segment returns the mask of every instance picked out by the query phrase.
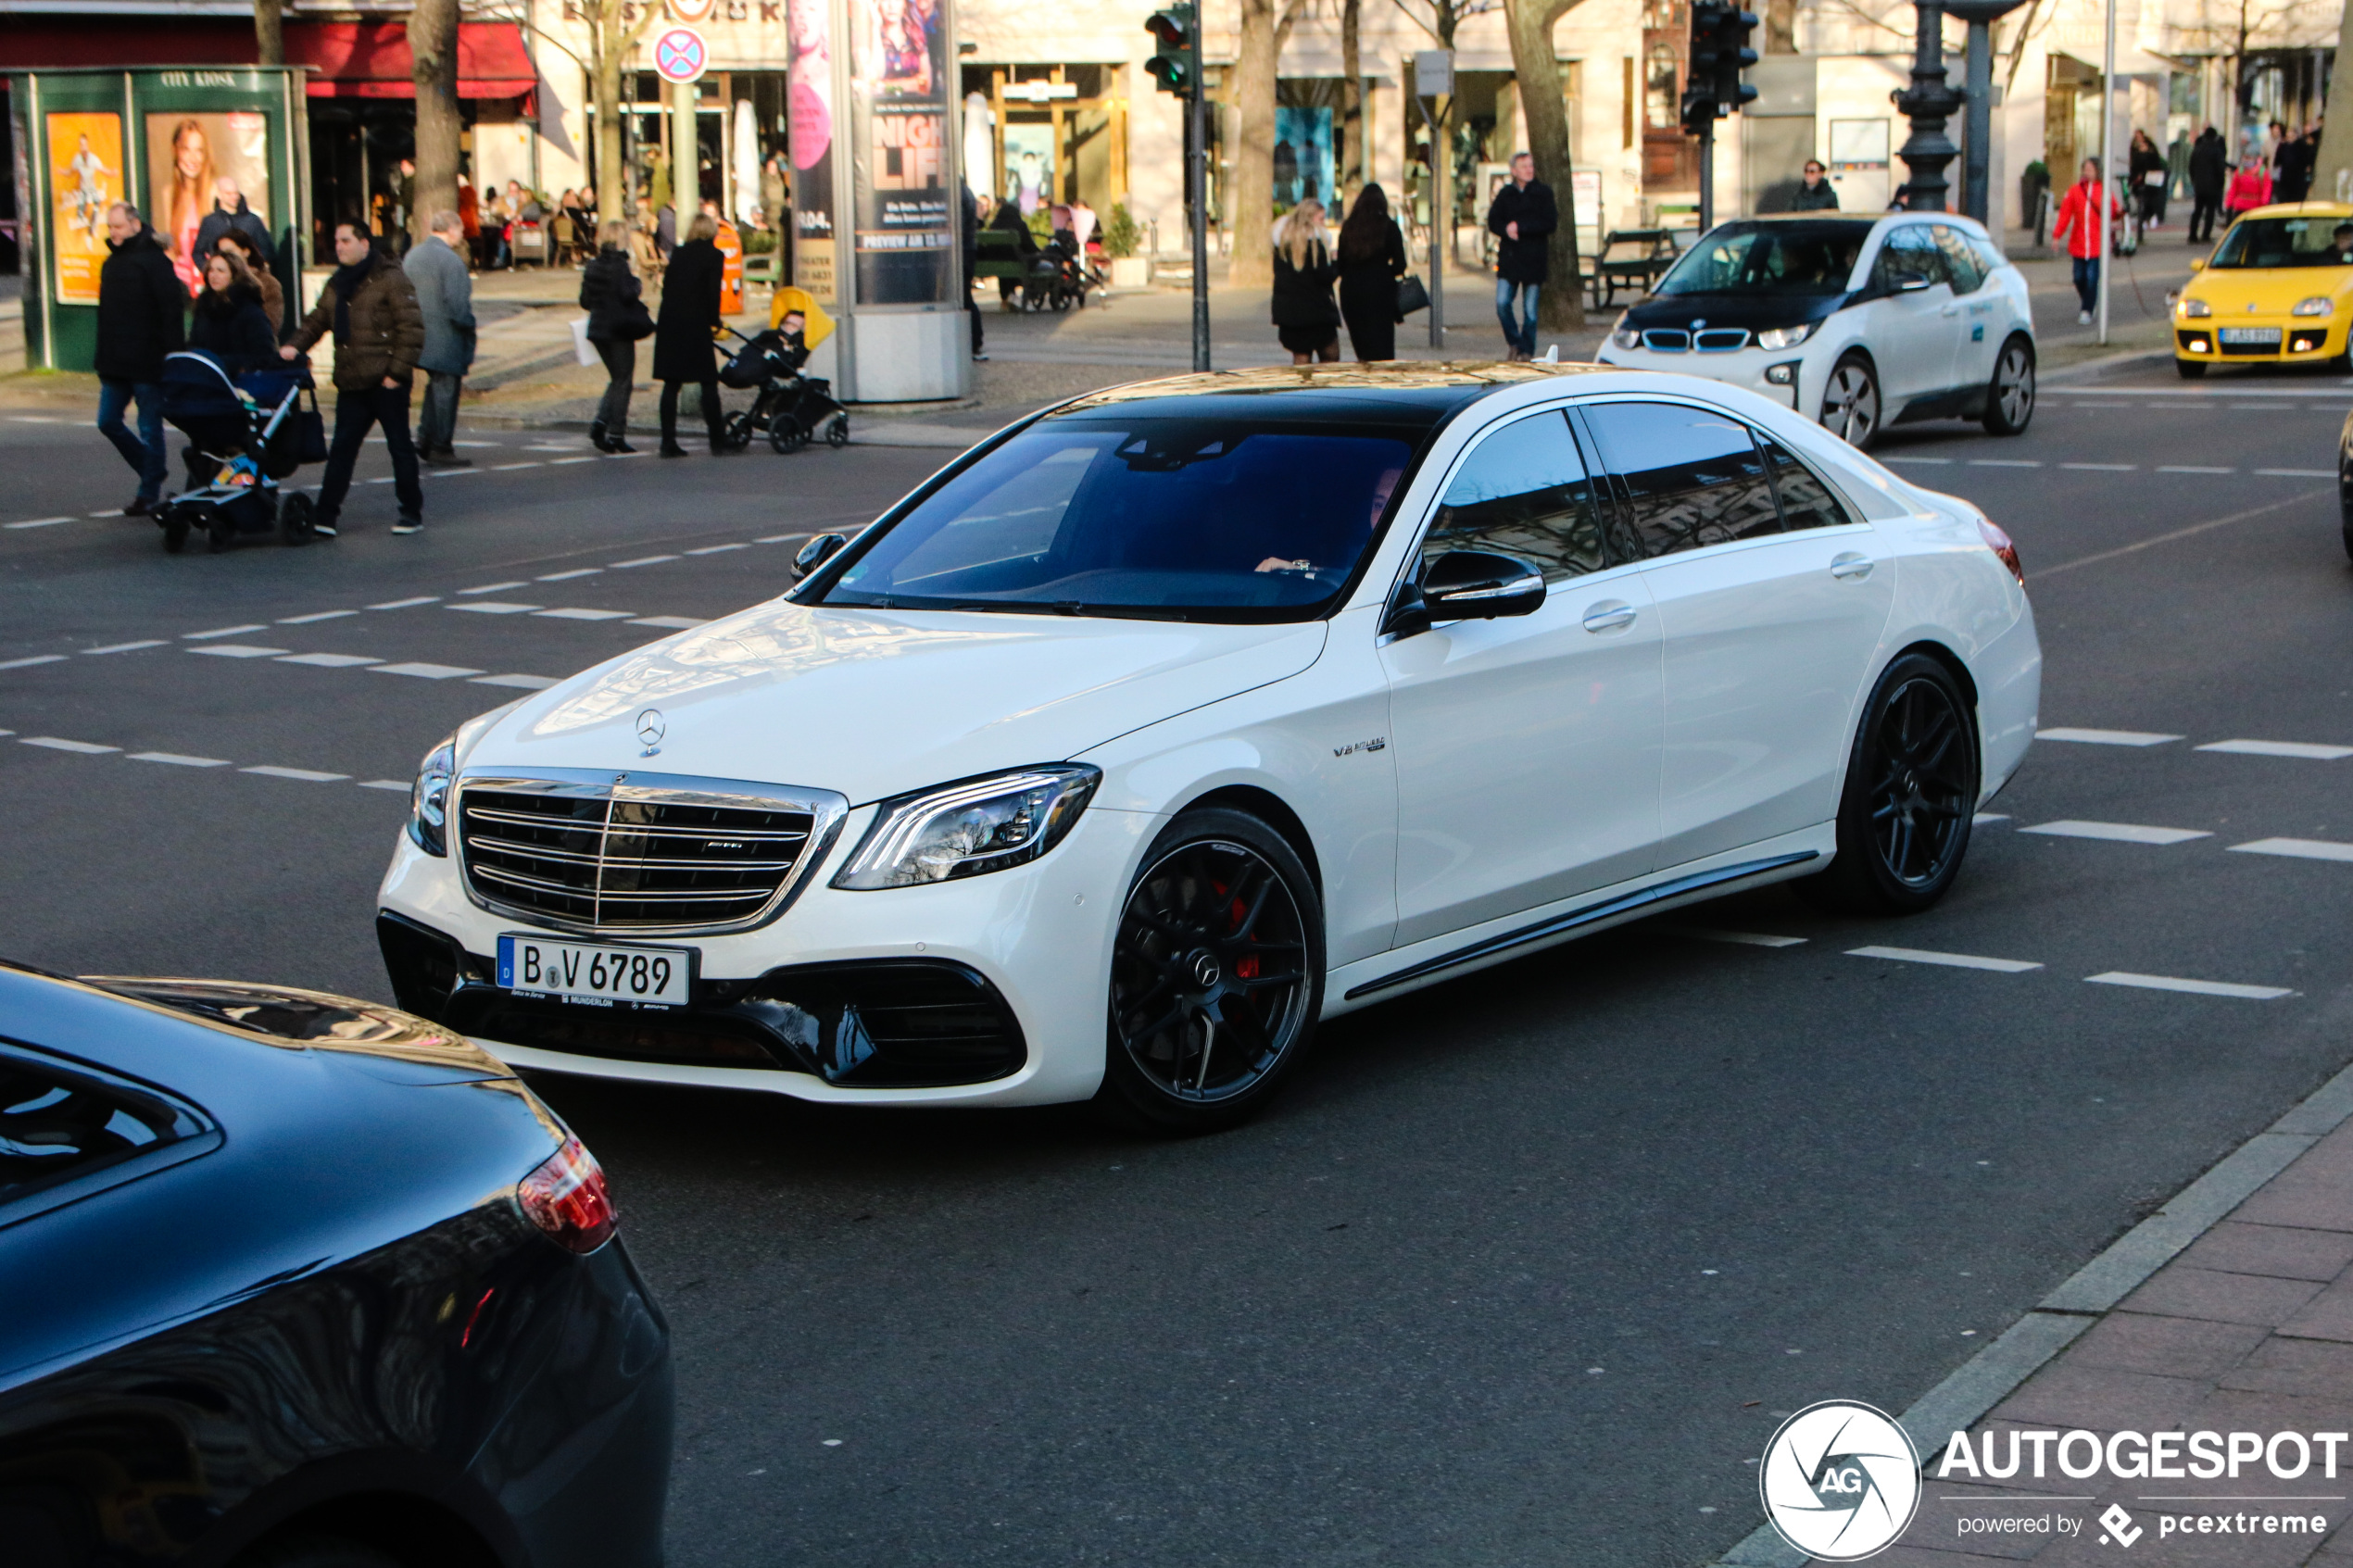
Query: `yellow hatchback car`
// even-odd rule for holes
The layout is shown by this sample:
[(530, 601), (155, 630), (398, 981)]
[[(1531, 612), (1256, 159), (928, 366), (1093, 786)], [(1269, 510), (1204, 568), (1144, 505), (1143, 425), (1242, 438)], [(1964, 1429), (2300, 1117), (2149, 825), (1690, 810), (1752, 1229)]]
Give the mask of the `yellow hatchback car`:
[(2197, 378), (2215, 363), (2325, 364), (2337, 370), (2348, 368), (2348, 340), (2353, 338), (2353, 205), (2307, 202), (2254, 208), (2231, 226), (2208, 260), (2191, 263), (2196, 273), (2173, 307), (2177, 370), (2183, 378)]

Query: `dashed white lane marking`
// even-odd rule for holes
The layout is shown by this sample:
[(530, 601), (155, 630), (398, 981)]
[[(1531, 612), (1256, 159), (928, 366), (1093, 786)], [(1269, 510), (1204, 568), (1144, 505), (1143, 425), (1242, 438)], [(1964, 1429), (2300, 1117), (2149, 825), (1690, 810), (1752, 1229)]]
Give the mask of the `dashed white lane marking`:
[(689, 557), (702, 557), (743, 549), (750, 547), (747, 542), (732, 542), (686, 550), (684, 554)]
[(781, 533), (756, 538), (752, 543), (759, 544), (780, 544), (809, 537), (807, 533)]
[(574, 464), (592, 462), (598, 460), (595, 455), (555, 458), (550, 460), (550, 466), (567, 466)]
[(532, 690), (545, 690), (559, 684), (558, 679), (523, 673), (509, 673), (497, 675), (484, 675), (474, 678), (469, 684)]
[(276, 623), (282, 625), (296, 625), (308, 624), (357, 615), (359, 610), (344, 608), (314, 612), (297, 616), (281, 618)]
[(50, 736), (22, 737), (20, 744), (77, 754), (94, 755), (117, 752), (120, 747)]
[[(533, 613), (542, 618), (582, 621), (600, 621), (631, 618), (634, 612), (626, 610), (616, 610), (578, 608), (560, 608), (537, 610)], [(482, 608), (478, 607), (457, 607), (461, 608)]]
[(540, 458), (498, 465), (495, 465), (489, 471), (512, 471), (517, 470), (529, 469), (544, 466)]
[(2058, 468), (2068, 470), (2125, 472), (2136, 470), (2140, 465), (2074, 461), (2058, 463)]
[(2152, 746), (2183, 739), (2182, 735), (2152, 733), (2085, 728), (2060, 727), (2037, 730), (2036, 740), (2143, 747)]
[(275, 658), (290, 652), (283, 648), (234, 644), (216, 644), (186, 650), (192, 654), (240, 659)]
[(663, 554), (610, 563), (612, 569), (617, 570), (632, 569), (682, 558), (678, 554)]
[(691, 629), (708, 623), (705, 620), (673, 616), (632, 618), (626, 624), (674, 630)]
[(362, 782), (357, 786), (365, 789), (397, 792), (406, 795), (412, 793), (412, 786), (410, 783), (396, 780), (381, 779)]
[(2022, 972), (2043, 969), (2045, 965), (2035, 962), (1883, 946), (1869, 946), (1846, 951), (1848, 956), (2009, 973)]
[(1948, 458), (1891, 456), (1880, 459), (1887, 465), (1951, 466), (1956, 460)]
[(1659, 928), (1665, 934), (1692, 939), (1769, 948), (1781, 948), (1806, 944), (1806, 938), (1769, 934), (1753, 933), (1702, 927), (1671, 925)]
[(241, 772), (299, 782), (322, 783), (341, 782), (348, 779), (351, 775), (270, 765), (257, 765), (238, 769)]
[(107, 655), (167, 646), (166, 641), (159, 639), (145, 639), (83, 649), (82, 653), (86, 656)]
[(477, 669), (449, 666), (427, 662), (406, 662), (391, 664), (382, 664), (371, 667), (371, 672), (394, 674), (425, 679), (439, 680), (480, 675), (484, 672)]
[(2087, 983), (2118, 985), (2170, 992), (2213, 996), (2243, 999), (2271, 1000), (2296, 995), (2292, 989), (2286, 988), (2143, 974), (2127, 972), (2108, 972), (2086, 977)]
[(340, 669), (371, 666), (385, 662), (372, 657), (321, 652), (283, 656), (276, 661), (321, 668)]
[(523, 580), (510, 580), (497, 583), (455, 590), (455, 596), (472, 596), (490, 594), (527, 586)]
[(490, 470), (473, 468), (460, 469), (428, 469), (423, 471), (427, 476), (440, 478), (451, 478), (475, 476)]
[(61, 516), (31, 520), (6, 524), (8, 530), (25, 530), (53, 526), (77, 520), (71, 517)]
[(369, 605), (367, 609), (384, 611), (412, 608), (440, 602), (440, 596), (422, 596), (408, 598)]
[(2006, 822), (2011, 820), (2008, 813), (1994, 813), (1979, 812), (1974, 814), (1972, 820), (1973, 825), (1984, 825), (1999, 822)]
[(2285, 837), (2271, 837), (2229, 847), (2232, 851), (2293, 858), (2353, 862), (2353, 844)]
[(182, 634), (182, 640), (200, 641), (240, 634), (267, 629), (259, 623), (243, 624)]
[(2212, 836), (2209, 832), (2131, 824), (2075, 820), (2061, 820), (2019, 829), (2020, 833), (2159, 846), (2168, 846)]
[(2196, 746), (2197, 751), (2324, 760), (2334, 760), (2353, 756), (2353, 746), (2319, 744), (2233, 739)]
[(540, 607), (527, 604), (498, 601), (481, 600), (474, 602), (446, 607), (454, 611), (462, 611), (494, 615), (510, 615), (526, 613), (537, 610)]
[(2159, 465), (2156, 471), (2162, 473), (2217, 475), (2229, 475), (2236, 471), (2233, 468), (2198, 465)]
[(2038, 469), (2044, 466), (2040, 460), (2020, 459), (1978, 458), (1967, 460), (1969, 466), (2027, 469)]
[(25, 668), (53, 662), (63, 661), (66, 656), (58, 655), (44, 655), (21, 658), (0, 662), (0, 671)]
[(563, 571), (542, 575), (535, 580), (543, 583), (570, 581), (591, 575), (600, 574), (605, 570), (601, 568), (581, 568)]
[(2338, 477), (2335, 470), (2272, 468), (2259, 468), (2253, 470), (2257, 476), (2266, 476), (2334, 479)]
[(128, 759), (194, 768), (210, 768), (230, 766), (229, 760), (158, 751), (145, 751), (128, 754)]

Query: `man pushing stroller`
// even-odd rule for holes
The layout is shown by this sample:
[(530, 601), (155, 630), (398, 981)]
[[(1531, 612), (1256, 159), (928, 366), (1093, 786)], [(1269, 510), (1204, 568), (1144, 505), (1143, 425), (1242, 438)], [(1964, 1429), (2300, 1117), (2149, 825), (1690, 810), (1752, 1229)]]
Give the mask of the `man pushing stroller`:
[(281, 355), (289, 361), (299, 358), (332, 331), (335, 345), (333, 378), (337, 393), (333, 431), (313, 525), (320, 534), (333, 535), (360, 448), (371, 426), (381, 426), (393, 465), (398, 514), (391, 532), (410, 534), (422, 528), (422, 495), (417, 454), (410, 435), (409, 397), (417, 364), (424, 345), (424, 327), (415, 289), (399, 265), (375, 249), (370, 233), (354, 222), (337, 224), (334, 244), (338, 268)]

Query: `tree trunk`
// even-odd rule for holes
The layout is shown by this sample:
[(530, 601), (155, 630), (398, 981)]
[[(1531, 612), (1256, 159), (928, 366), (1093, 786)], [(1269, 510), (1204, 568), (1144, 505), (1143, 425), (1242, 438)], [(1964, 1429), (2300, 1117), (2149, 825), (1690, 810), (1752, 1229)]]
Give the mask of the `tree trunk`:
[(1340, 171), (1342, 192), (1349, 207), (1370, 177), (1364, 129), (1364, 83), (1361, 66), (1360, 37), (1361, 0), (1343, 0), (1341, 18), (1341, 44), (1343, 70), (1341, 122), (1345, 160)]
[(283, 26), (283, 0), (254, 0), (254, 19), (258, 65), (265, 67), (283, 67), (285, 63)]
[(415, 154), (415, 205), (409, 219), (411, 240), (422, 241), (432, 214), (458, 208), (457, 181), (461, 125), (457, 96), (457, 59), (458, 0), (417, 0), (406, 26), (412, 55), (416, 108)]
[(1571, 171), (1569, 131), (1553, 37), (1554, 25), (1575, 0), (1506, 0), (1506, 18), (1528, 147), (1533, 157), (1537, 179), (1554, 190), (1559, 222), (1549, 243), (1547, 283), (1540, 295), (1540, 327), (1555, 331), (1579, 331), (1586, 326), (1580, 277)]
[(1238, 56), (1233, 70), (1237, 134), (1223, 207), (1231, 245), (1228, 282), (1238, 286), (1267, 288), (1272, 282), (1271, 211), (1277, 56), (1275, 0), (1239, 0), (1240, 22)]
[[(2322, 139), (2317, 151), (2313, 184), (2309, 200), (2344, 202), (2353, 195), (2353, 69), (2336, 70), (2330, 83)], [(2348, 6), (2345, 21), (2341, 25), (2337, 59), (2353, 68), (2353, 6)]]

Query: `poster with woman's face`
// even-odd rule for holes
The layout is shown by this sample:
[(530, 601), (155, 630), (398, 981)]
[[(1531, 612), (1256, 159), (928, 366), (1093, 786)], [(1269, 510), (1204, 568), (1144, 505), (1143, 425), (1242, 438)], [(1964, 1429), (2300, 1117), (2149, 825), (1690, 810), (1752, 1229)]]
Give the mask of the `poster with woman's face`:
[(57, 271), (57, 299), (59, 303), (95, 304), (99, 296), (99, 271), (107, 255), (107, 210), (126, 194), (120, 116), (111, 113), (60, 113), (46, 115), (53, 209), (52, 232)]
[(260, 113), (236, 112), (149, 113), (145, 118), (149, 179), (148, 219), (170, 254), (175, 269), (193, 294), (201, 289), (201, 270), (193, 252), (198, 228), (217, 203), (233, 213), (241, 196), (247, 209), (274, 231), (270, 207), (268, 121)]
[(789, 46), (787, 79), (790, 158), (795, 169), (793, 282), (824, 306), (837, 303), (833, 220), (833, 72), (829, 0), (788, 0)]

